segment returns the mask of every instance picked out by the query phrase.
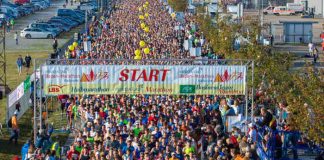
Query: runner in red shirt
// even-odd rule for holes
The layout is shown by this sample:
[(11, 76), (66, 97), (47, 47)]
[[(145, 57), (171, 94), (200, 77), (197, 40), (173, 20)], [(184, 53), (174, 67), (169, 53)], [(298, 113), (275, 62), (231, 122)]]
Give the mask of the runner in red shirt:
[(78, 159), (80, 154), (78, 151), (77, 152), (72, 144), (70, 147), (70, 149), (67, 153), (67, 159), (70, 160), (74, 159)]
[(67, 101), (68, 97), (67, 95), (59, 95), (58, 98), (61, 103), (61, 108), (62, 114), (62, 116), (65, 109), (65, 105)]

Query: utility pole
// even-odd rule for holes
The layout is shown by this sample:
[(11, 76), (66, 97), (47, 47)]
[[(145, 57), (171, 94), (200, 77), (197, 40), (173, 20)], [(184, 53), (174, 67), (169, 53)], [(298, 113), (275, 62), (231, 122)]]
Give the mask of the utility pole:
[(261, 0), (261, 8), (260, 6), (261, 10), (260, 8), (261, 12), (260, 10), (261, 14), (261, 29), (263, 26), (264, 17), (263, 10), (263, 4), (264, 6), (263, 2), (265, 1)]
[(324, 1), (320, 1), (322, 2), (322, 9), (321, 14), (322, 12), (322, 16), (324, 19)]
[(85, 29), (84, 27), (85, 31), (85, 32), (87, 36), (87, 28), (88, 14), (88, 9), (86, 9), (85, 12)]
[(256, 10), (258, 6), (258, 15), (260, 21), (261, 13), (260, 1), (262, 0), (258, 0), (256, 6)]
[(102, 0), (101, 0), (100, 5), (101, 3), (100, 7), (100, 11), (102, 14), (103, 10), (103, 8), (104, 4), (103, 6), (104, 1)]
[[(1, 93), (0, 94), (2, 94), (2, 99), (6, 94), (7, 90), (6, 73), (6, 50), (5, 46), (6, 30), (6, 22), (4, 21), (3, 20), (2, 25), (3, 29), (0, 29), (0, 88), (2, 85), (3, 89), (4, 90), (0, 90), (0, 92), (4, 92), (3, 93), (3, 94)], [(7, 108), (7, 121), (10, 117), (9, 116), (9, 109)], [(5, 16), (4, 14), (0, 14), (0, 18), (4, 18)], [(6, 101), (9, 102), (9, 100)]]
[[(4, 96), (6, 93), (6, 86), (7, 88), (6, 79), (6, 52), (5, 44), (6, 32), (5, 27), (6, 29), (6, 22), (3, 21), (2, 24), (3, 29), (0, 29), (0, 69), (0, 86), (1, 84), (4, 88)], [(5, 16), (4, 14), (0, 14), (0, 18), (1, 18)]]

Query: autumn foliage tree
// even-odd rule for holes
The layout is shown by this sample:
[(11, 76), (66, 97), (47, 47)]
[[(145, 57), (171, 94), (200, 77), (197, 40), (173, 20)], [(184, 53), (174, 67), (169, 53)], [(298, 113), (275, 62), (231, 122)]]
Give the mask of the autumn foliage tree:
[(188, 1), (186, 0), (168, 0), (168, 4), (175, 10), (173, 11), (180, 12), (184, 12), (186, 10), (188, 3)]
[[(255, 77), (254, 86), (258, 88), (262, 88), (263, 96), (270, 98), (274, 105), (272, 109), (276, 108), (279, 102), (285, 102), (288, 107), (289, 115), (288, 122), (296, 129), (307, 135), (307, 137), (318, 142), (323, 142), (324, 134), (324, 113), (324, 86), (323, 79), (319, 78), (323, 76), (323, 72), (317, 72), (313, 69), (299, 70), (292, 70), (292, 64), (295, 57), (287, 53), (278, 53), (271, 51), (270, 47), (263, 46), (259, 44), (258, 39), (261, 29), (258, 21), (250, 17), (246, 17), (244, 22), (238, 23), (234, 23), (229, 15), (221, 16), (217, 15), (213, 18), (204, 14), (204, 10), (200, 8), (195, 18), (201, 32), (203, 32), (216, 54), (220, 54), (225, 55), (225, 58), (232, 59), (250, 59), (255, 61), (255, 68), (254, 73)], [(240, 37), (248, 41), (247, 43), (242, 44), (239, 50), (233, 50), (233, 42)], [(251, 88), (251, 81), (248, 81), (249, 84)]]

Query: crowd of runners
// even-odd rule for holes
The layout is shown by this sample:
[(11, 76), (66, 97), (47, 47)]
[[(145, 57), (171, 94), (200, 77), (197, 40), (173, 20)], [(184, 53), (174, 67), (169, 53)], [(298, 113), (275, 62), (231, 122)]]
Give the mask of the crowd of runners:
[[(62, 111), (66, 112), (69, 121), (68, 128), (76, 130), (75, 139), (68, 151), (63, 153), (68, 159), (75, 159), (86, 160), (90, 159), (139, 160), (193, 160), (198, 159), (223, 160), (237, 160), (258, 159), (256, 152), (257, 136), (257, 128), (255, 123), (247, 122), (240, 127), (231, 127), (230, 131), (225, 124), (227, 116), (245, 115), (245, 104), (244, 97), (236, 96), (197, 96), (143, 95), (77, 95), (71, 96), (63, 95), (59, 96)], [(187, 39), (191, 47), (202, 47), (202, 55), (207, 56), (213, 51), (208, 48), (208, 41), (204, 39), (198, 28), (194, 27), (195, 22), (188, 12), (185, 16), (185, 23), (183, 29), (176, 29), (180, 24), (175, 17), (168, 13), (165, 6), (160, 1), (125, 0), (115, 3), (112, 12), (106, 12), (100, 17), (91, 22), (87, 31), (76, 44), (70, 46), (61, 59), (79, 59), (81, 64), (106, 64), (106, 59), (134, 59), (136, 50), (140, 50), (140, 59), (178, 59), (191, 58), (187, 47), (183, 45)], [(257, 125), (266, 126), (275, 129), (277, 122), (289, 130), (286, 123), (288, 115), (286, 104), (266, 101), (261, 90), (257, 98), (260, 103), (255, 105), (256, 116), (263, 116), (262, 121)], [(279, 133), (276, 142), (277, 147), (275, 151), (276, 159), (286, 155), (286, 151), (281, 150), (282, 142)], [(264, 132), (263, 149), (268, 151), (270, 146), (269, 133)], [(53, 149), (44, 156), (48, 158), (56, 157), (58, 151)], [(279, 106), (272, 110), (267, 110), (270, 105)], [(143, 29), (142, 22), (149, 28), (148, 32)], [(290, 142), (296, 143), (297, 139), (289, 139)], [(89, 41), (91, 47), (83, 45)], [(140, 45), (141, 41), (145, 41), (145, 45)], [(78, 125), (79, 120), (82, 124)], [(148, 48), (149, 52), (144, 50)]]
[[(235, 127), (226, 133), (225, 124), (226, 116), (243, 114), (243, 101), (237, 97), (203, 96), (163, 96), (135, 95), (129, 96), (123, 95), (85, 95), (83, 96), (60, 96), (60, 100), (70, 119), (70, 127), (79, 128), (73, 125), (79, 116), (83, 121), (79, 133), (75, 135), (75, 140), (67, 154), (67, 159), (122, 159), (126, 160), (139, 159), (145, 159), (149, 160), (156, 159), (184, 160), (205, 159), (256, 159), (256, 132), (254, 124), (250, 124), (250, 135)], [(135, 0), (126, 0), (116, 4), (115, 10), (91, 23), (87, 35), (83, 35), (82, 42), (73, 50), (66, 52), (66, 59), (96, 59), (95, 64), (106, 64), (98, 59), (133, 59), (137, 49), (141, 50), (141, 59), (175, 58), (190, 58), (188, 47), (183, 46), (185, 40), (189, 40), (190, 47), (203, 47), (202, 52), (204, 56), (210, 51), (206, 46), (208, 45), (200, 31), (193, 26), (195, 20), (186, 13), (184, 28), (179, 30), (174, 28), (180, 24), (170, 15), (163, 4), (158, 1), (149, 1)], [(91, 41), (91, 51), (85, 53), (83, 43), (85, 41)], [(145, 48), (149, 48), (149, 53), (144, 53), (139, 41), (147, 42)], [(149, 27), (149, 32), (145, 32), (141, 26), (142, 22)], [(139, 15), (144, 15), (144, 19), (139, 19)], [(84, 64), (91, 61), (80, 61)]]

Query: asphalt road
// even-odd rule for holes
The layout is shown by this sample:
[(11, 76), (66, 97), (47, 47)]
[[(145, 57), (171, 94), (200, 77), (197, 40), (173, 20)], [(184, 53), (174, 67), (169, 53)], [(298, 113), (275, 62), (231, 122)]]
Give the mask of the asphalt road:
[[(16, 20), (16, 23), (14, 27), (14, 30), (11, 30), (11, 32), (6, 34), (6, 52), (10, 53), (15, 52), (21, 52), (40, 51), (48, 52), (52, 51), (52, 47), (51, 45), (53, 41), (52, 39), (26, 39), (22, 37), (18, 36), (19, 42), (17, 46), (14, 39), (14, 33), (17, 32), (19, 36), (21, 30), (25, 28), (31, 23), (36, 21), (37, 20), (47, 20), (52, 17), (56, 15), (57, 9), (62, 8), (63, 8), (63, 4), (65, 3), (65, 0), (53, 0), (51, 6), (48, 8), (44, 10), (36, 12), (35, 13), (28, 16), (22, 17)], [(61, 44), (65, 43), (68, 39), (58, 39), (59, 44)], [(68, 5), (67, 8), (77, 8), (77, 4), (72, 6)]]

